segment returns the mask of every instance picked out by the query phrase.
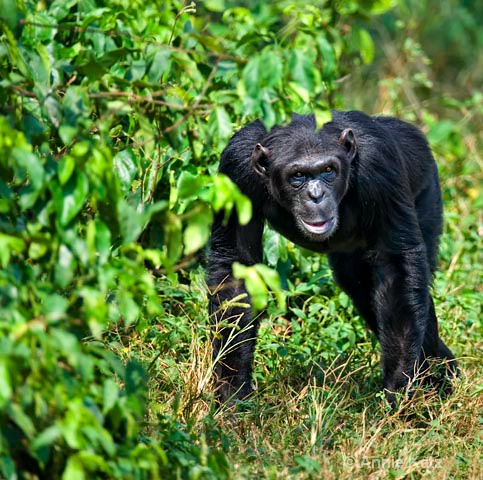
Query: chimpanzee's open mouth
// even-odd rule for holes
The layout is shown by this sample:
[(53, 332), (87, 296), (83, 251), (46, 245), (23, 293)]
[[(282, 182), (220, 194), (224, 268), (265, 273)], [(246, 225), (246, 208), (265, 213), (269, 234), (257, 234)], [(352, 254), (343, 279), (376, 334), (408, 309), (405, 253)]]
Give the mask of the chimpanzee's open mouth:
[(333, 225), (334, 219), (334, 217), (331, 218), (325, 221), (319, 222), (307, 222), (303, 220), (302, 221), (306, 229), (310, 232), (316, 234), (321, 234), (325, 233), (331, 229)]

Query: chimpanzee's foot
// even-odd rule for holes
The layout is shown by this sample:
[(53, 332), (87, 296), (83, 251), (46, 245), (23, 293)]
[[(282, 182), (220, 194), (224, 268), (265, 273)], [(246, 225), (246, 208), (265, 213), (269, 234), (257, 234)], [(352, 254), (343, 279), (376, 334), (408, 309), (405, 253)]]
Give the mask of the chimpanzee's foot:
[[(440, 339), (440, 356), (424, 358), (421, 362), (418, 368), (415, 368), (411, 375), (401, 372), (395, 372), (387, 376), (384, 380), (384, 388), (386, 399), (393, 409), (396, 405), (396, 393), (408, 389), (408, 394), (410, 397), (418, 385), (434, 388), (443, 397), (450, 395), (453, 391), (453, 380), (459, 376), (459, 371), (458, 364), (454, 356), (447, 346)], [(411, 384), (409, 389), (407, 387)]]
[(229, 368), (226, 364), (220, 363), (215, 369), (215, 393), (218, 404), (232, 404), (238, 400), (244, 400), (252, 394), (253, 390), (251, 386), (251, 369), (248, 368), (242, 369), (243, 374), (236, 372), (233, 368)]
[(253, 390), (249, 383), (245, 383), (237, 386), (233, 385), (226, 380), (225, 381), (221, 381), (217, 382), (215, 387), (216, 391), (216, 400), (219, 405), (231, 405), (237, 401), (246, 400), (253, 392)]

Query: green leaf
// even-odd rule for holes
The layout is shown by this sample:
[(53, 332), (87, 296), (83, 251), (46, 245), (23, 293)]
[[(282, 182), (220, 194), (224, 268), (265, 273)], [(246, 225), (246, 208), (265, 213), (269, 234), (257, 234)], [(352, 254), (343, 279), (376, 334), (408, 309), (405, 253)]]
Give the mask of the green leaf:
[(252, 217), (252, 205), (250, 199), (243, 194), (239, 193), (236, 197), (236, 205), (239, 222), (242, 225), (247, 225)]
[(50, 246), (45, 243), (43, 243), (34, 241), (29, 245), (28, 254), (29, 258), (36, 260), (40, 259), (41, 258), (48, 252), (48, 247)]
[(264, 280), (265, 282), (271, 289), (276, 290), (280, 289), (280, 280), (277, 272), (274, 270), (263, 264), (255, 264), (255, 268)]
[(136, 158), (133, 153), (131, 149), (127, 149), (119, 152), (114, 156), (113, 161), (114, 167), (120, 182), (122, 190), (126, 192), (130, 190), (132, 182), (136, 176), (138, 167)]
[(140, 313), (140, 309), (134, 300), (132, 294), (129, 292), (123, 291), (125, 292), (119, 292), (118, 299), (119, 306), (120, 312), (123, 317), (125, 325), (128, 326), (135, 322), (138, 318)]
[(10, 403), (8, 406), (7, 411), (10, 418), (24, 433), (30, 440), (33, 437), (36, 431), (34, 424), (31, 419), (17, 403)]
[(265, 282), (273, 292), (275, 294), (279, 308), (285, 310), (285, 295), (281, 288), (281, 284), (279, 275), (276, 270), (274, 270), (263, 264), (256, 264), (255, 268)]
[(108, 227), (101, 220), (95, 220), (95, 248), (93, 249), (98, 257), (99, 264), (102, 265), (108, 261), (111, 251), (111, 233)]
[(209, 120), (210, 131), (211, 131), (213, 136), (215, 136), (221, 140), (225, 140), (231, 136), (232, 132), (232, 126), (230, 118), (224, 108), (219, 106), (214, 108)]
[(125, 372), (125, 390), (128, 395), (132, 395), (140, 391), (144, 391), (146, 386), (146, 373), (140, 363), (136, 361), (128, 361)]
[(341, 292), (339, 295), (339, 301), (342, 307), (347, 308), (349, 305), (350, 301), (348, 296), (345, 292)]
[(75, 267), (74, 257), (72, 253), (66, 245), (60, 245), (58, 255), (58, 259), (55, 268), (55, 279), (56, 283), (63, 287), (69, 285), (73, 278), (74, 272), (74, 265)]
[(268, 265), (275, 266), (280, 258), (279, 251), (279, 234), (271, 229), (265, 229), (263, 236), (264, 240), (263, 242), (264, 250), (264, 257), (266, 260)]
[(25, 247), (25, 243), (22, 239), (12, 236), (0, 233), (0, 262), (3, 268), (7, 267), (12, 253), (15, 254), (21, 253)]
[(370, 6), (369, 10), (371, 14), (375, 15), (379, 15), (384, 13), (390, 10), (396, 6), (397, 4), (397, 0), (374, 0)]
[(194, 175), (186, 171), (183, 171), (180, 176), (177, 183), (178, 193), (180, 199), (186, 199), (198, 196), (201, 189), (205, 186), (206, 182), (206, 178), (200, 175)]
[(69, 457), (67, 464), (62, 476), (62, 480), (86, 480), (86, 473), (84, 469), (83, 465), (80, 459), (77, 455)]
[(12, 395), (13, 391), (11, 381), (9, 364), (7, 359), (0, 357), (0, 407), (3, 407), (10, 399)]
[(56, 128), (59, 128), (62, 122), (62, 110), (60, 104), (57, 99), (51, 96), (49, 96), (45, 99), (44, 106), (48, 116), (52, 123)]
[(54, 202), (56, 209), (58, 222), (63, 226), (67, 225), (79, 212), (82, 208), (87, 198), (89, 187), (88, 177), (81, 171), (77, 171), (70, 178), (66, 185), (61, 188), (55, 184), (52, 186), (53, 190)]
[(224, 0), (206, 0), (202, 3), (204, 3), (204, 7), (208, 10), (216, 12), (220, 12), (224, 11), (225, 7), (225, 3)]
[(289, 67), (292, 78), (298, 84), (311, 93), (314, 89), (315, 82), (314, 71), (314, 66), (306, 52), (299, 49), (294, 49), (291, 53), (289, 59)]
[(124, 200), (123, 200), (118, 203), (118, 216), (120, 223), (121, 234), (124, 244), (130, 243), (136, 241), (143, 229), (145, 222), (145, 218), (142, 212)]
[(369, 64), (373, 62), (375, 52), (375, 48), (374, 43), (371, 36), (367, 30), (361, 28), (357, 30), (359, 37), (359, 42), (361, 53), (361, 58), (365, 64)]
[(263, 51), (260, 59), (260, 63), (263, 67), (261, 72), (263, 75), (263, 82), (264, 86), (276, 87), (280, 85), (282, 81), (283, 77), (283, 59), (282, 52), (278, 50), (274, 50), (272, 46), (266, 47)]
[(268, 291), (265, 283), (254, 267), (242, 265), (238, 262), (233, 262), (233, 274), (235, 278), (244, 280), (245, 287), (251, 298), (252, 305), (255, 310), (261, 310), (267, 306), (268, 298)]
[(48, 427), (44, 430), (32, 441), (31, 448), (35, 451), (40, 449), (44, 447), (52, 445), (61, 435), (61, 431), (59, 427), (55, 425), (51, 425), (53, 426)]
[(128, 79), (129, 81), (133, 82), (142, 79), (146, 71), (146, 63), (144, 59), (138, 59), (133, 61), (132, 60), (131, 68), (129, 72)]
[(148, 80), (152, 83), (158, 83), (163, 75), (165, 73), (169, 71), (170, 65), (170, 49), (165, 46), (157, 49), (153, 57), (148, 73)]
[(440, 144), (449, 140), (450, 136), (455, 132), (457, 127), (452, 121), (448, 120), (442, 120), (433, 123), (429, 125), (429, 130), (427, 136), (428, 139), (431, 144), (436, 145)]
[(17, 9), (16, 0), (0, 0), (0, 19), (3, 20), (12, 31), (14, 30), (17, 24), (18, 18), (18, 11)]
[(95, 81), (107, 72), (114, 64), (120, 60), (125, 59), (127, 55), (131, 53), (131, 49), (124, 48), (114, 49), (107, 52), (99, 58), (95, 58), (90, 52), (89, 59), (77, 67), (80, 73), (86, 75), (91, 81)]
[[(138, 204), (136, 207), (126, 200), (122, 200), (118, 202), (117, 209), (118, 218), (120, 223), (121, 236), (122, 236), (124, 244), (135, 242), (144, 229), (153, 215), (166, 209), (167, 205), (167, 201), (161, 201), (148, 205)], [(106, 238), (102, 239), (105, 243)]]
[(264, 67), (260, 67), (260, 56), (253, 56), (248, 62), (243, 71), (243, 80), (246, 91), (251, 98), (257, 99), (259, 96), (261, 88), (260, 82), (262, 77), (262, 75), (259, 70)]
[(310, 95), (307, 89), (301, 85), (300, 85), (295, 82), (288, 82), (288, 85), (293, 92), (307, 105), (310, 101)]
[(181, 221), (178, 216), (175, 215), (170, 212), (167, 213), (164, 225), (165, 243), (164, 241), (167, 256), (167, 260), (173, 264), (178, 260), (181, 255), (183, 249), (182, 232), (182, 225)]
[[(237, 187), (226, 175), (218, 173), (213, 180), (212, 196), (211, 200), (215, 213), (224, 208), (229, 215), (234, 205), (234, 197), (236, 197)], [(241, 205), (241, 210), (246, 209), (245, 205)]]
[(65, 124), (60, 126), (59, 131), (59, 135), (61, 139), (65, 145), (69, 145), (75, 137), (78, 132), (78, 129), (74, 127)]
[(110, 379), (106, 379), (104, 383), (103, 390), (103, 413), (106, 414), (114, 406), (118, 399), (119, 395), (119, 388), (117, 384), (114, 380)]
[(188, 255), (198, 250), (206, 244), (209, 238), (211, 230), (212, 216), (211, 210), (206, 206), (200, 204), (200, 210), (195, 211), (193, 215), (189, 217), (183, 237), (184, 249), (184, 253)]
[[(67, 91), (62, 99), (63, 111), (63, 121), (65, 122), (61, 129), (68, 126), (72, 127), (76, 127), (81, 121), (85, 121), (91, 110), (91, 102), (86, 91), (85, 87), (77, 86), (72, 86), (67, 89)], [(68, 143), (63, 139), (64, 143)]]
[(69, 155), (65, 155), (58, 163), (57, 170), (60, 184), (65, 185), (70, 178), (74, 170), (76, 165), (75, 161), (73, 157)]
[(65, 315), (69, 306), (69, 301), (65, 298), (57, 293), (53, 293), (45, 298), (43, 302), (43, 312), (46, 316), (49, 322), (56, 322), (65, 317)]
[(43, 187), (45, 180), (45, 172), (42, 164), (38, 157), (33, 153), (24, 148), (13, 148), (11, 154), (12, 158), (16, 163), (27, 171), (30, 182), (35, 191), (39, 190)]
[(320, 54), (322, 58), (323, 72), (323, 77), (326, 79), (334, 79), (337, 69), (337, 65), (335, 53), (332, 46), (325, 36), (318, 36), (317, 39), (317, 43)]

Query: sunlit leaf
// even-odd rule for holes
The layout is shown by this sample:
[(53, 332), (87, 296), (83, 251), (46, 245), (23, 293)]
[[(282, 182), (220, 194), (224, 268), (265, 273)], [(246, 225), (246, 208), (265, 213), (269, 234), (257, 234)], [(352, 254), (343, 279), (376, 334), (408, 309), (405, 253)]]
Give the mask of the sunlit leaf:
[(11, 398), (13, 390), (12, 388), (9, 370), (10, 370), (8, 363), (6, 358), (0, 358), (0, 408)]
[(237, 262), (233, 263), (233, 274), (235, 278), (242, 279), (244, 280), (245, 287), (250, 295), (252, 304), (256, 310), (260, 310), (266, 307), (268, 300), (268, 292), (266, 284), (255, 268), (245, 266)]
[(184, 251), (186, 255), (188, 255), (198, 250), (206, 244), (209, 238), (211, 230), (212, 215), (210, 209), (203, 207), (188, 219), (188, 223), (183, 235)]
[(65, 155), (58, 163), (58, 168), (57, 166), (59, 179), (61, 185), (65, 185), (70, 178), (75, 168), (75, 161), (73, 157), (69, 155)]
[(365, 64), (369, 64), (373, 61), (375, 52), (375, 48), (374, 43), (371, 36), (367, 30), (360, 28), (362, 29), (358, 29), (359, 39), (361, 51), (361, 56)]
[(62, 476), (62, 480), (86, 480), (86, 473), (80, 460), (77, 456), (73, 455), (75, 456), (71, 456), (67, 462), (67, 464)]
[(201, 189), (206, 183), (205, 177), (198, 175), (194, 175), (186, 171), (183, 171), (180, 176), (178, 182), (178, 194), (181, 199), (189, 198), (195, 196), (199, 195)]
[(251, 202), (248, 197), (239, 193), (236, 197), (236, 205), (239, 222), (242, 225), (246, 225), (250, 221), (252, 214), (252, 206)]

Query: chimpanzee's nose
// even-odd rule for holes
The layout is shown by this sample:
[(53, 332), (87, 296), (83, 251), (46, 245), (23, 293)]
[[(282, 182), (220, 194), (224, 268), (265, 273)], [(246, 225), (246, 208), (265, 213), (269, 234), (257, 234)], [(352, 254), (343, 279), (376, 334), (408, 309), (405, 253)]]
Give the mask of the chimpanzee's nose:
[(309, 197), (316, 203), (320, 203), (322, 200), (325, 194), (320, 182), (315, 181), (317, 182), (309, 182), (308, 187), (307, 185), (308, 193)]

